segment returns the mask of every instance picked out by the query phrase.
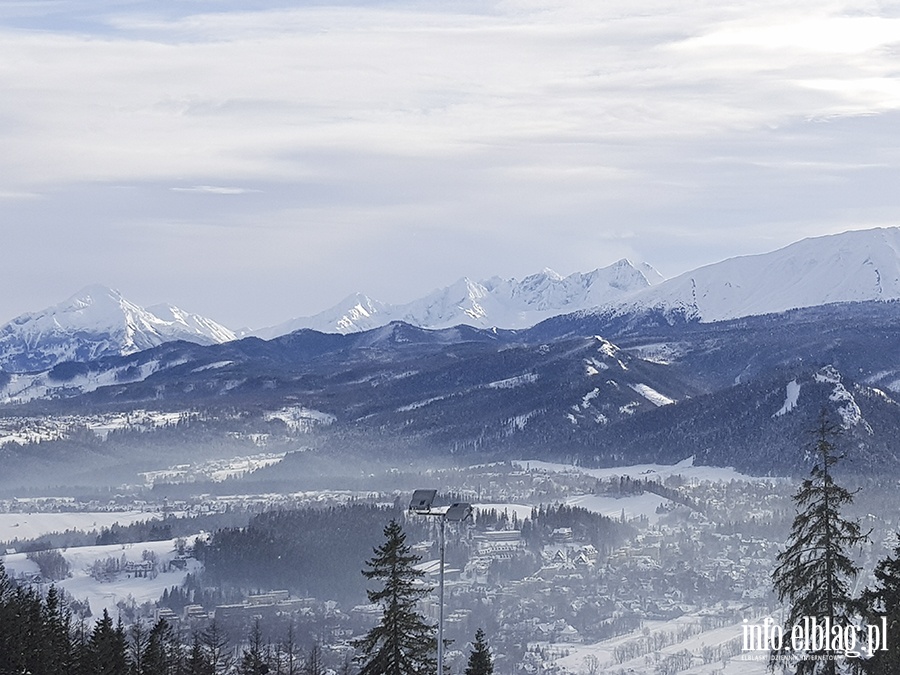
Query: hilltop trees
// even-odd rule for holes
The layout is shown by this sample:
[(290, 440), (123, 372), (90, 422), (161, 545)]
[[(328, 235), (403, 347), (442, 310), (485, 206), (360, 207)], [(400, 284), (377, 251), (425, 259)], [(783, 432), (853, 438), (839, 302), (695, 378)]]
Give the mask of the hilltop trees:
[(362, 664), (360, 675), (430, 675), (436, 668), (434, 653), (436, 649), (434, 630), (415, 609), (417, 601), (430, 593), (430, 589), (416, 584), (425, 574), (413, 567), (421, 558), (413, 553), (405, 542), (406, 536), (397, 520), (392, 520), (384, 529), (385, 543), (375, 548), (375, 556), (365, 563), (369, 569), (362, 571), (365, 578), (382, 581), (382, 589), (367, 592), (370, 602), (380, 604), (383, 609), (382, 620), (356, 644), (362, 653), (359, 659)]
[(476, 630), (475, 639), (468, 661), (465, 675), (493, 675), (493, 662), (490, 650), (485, 640), (484, 631), (480, 628)]
[[(780, 600), (788, 603), (784, 634), (789, 636), (794, 626), (801, 625), (806, 617), (814, 617), (821, 622), (828, 620), (831, 625), (850, 626), (853, 622), (856, 606), (851, 594), (851, 584), (860, 569), (847, 554), (849, 548), (867, 539), (857, 522), (848, 520), (841, 515), (841, 508), (852, 502), (853, 494), (835, 483), (831, 469), (839, 459), (834, 442), (839, 430), (831, 424), (822, 413), (813, 444), (816, 460), (808, 479), (804, 480), (794, 497), (797, 510), (792, 526), (787, 547), (777, 557), (777, 566), (773, 575), (774, 587)], [(771, 668), (778, 663), (794, 663), (797, 675), (836, 675), (839, 671), (836, 652), (826, 648), (806, 651), (792, 651), (789, 640), (784, 640), (781, 649), (773, 650), (770, 660)]]
[(900, 646), (897, 642), (897, 636), (900, 636), (900, 540), (890, 555), (879, 562), (874, 571), (876, 583), (874, 588), (867, 588), (862, 595), (861, 602), (864, 618), (867, 623), (877, 625), (885, 618), (887, 628), (886, 635), (891, 637), (887, 641), (887, 651), (879, 650), (861, 662), (861, 671), (870, 675), (894, 675), (900, 672)]

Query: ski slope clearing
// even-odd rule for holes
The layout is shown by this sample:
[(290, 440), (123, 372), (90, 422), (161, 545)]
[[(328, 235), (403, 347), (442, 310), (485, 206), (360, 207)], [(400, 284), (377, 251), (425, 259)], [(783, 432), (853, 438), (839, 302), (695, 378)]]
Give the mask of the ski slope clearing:
[[(700, 617), (696, 615), (687, 615), (668, 621), (649, 621), (645, 623), (646, 636), (640, 630), (593, 644), (549, 644), (549, 650), (565, 650), (569, 653), (553, 663), (560, 668), (561, 673), (585, 673), (585, 659), (596, 659), (599, 673), (626, 673), (630, 675), (657, 675), (661, 672), (676, 672), (672, 670), (666, 670), (664, 664), (667, 658), (687, 652), (694, 656), (687, 668), (677, 670), (679, 675), (762, 675), (769, 672), (766, 667), (767, 653), (753, 652), (740, 652), (742, 625), (738, 623), (699, 632), (689, 630), (692, 625), (698, 625)], [(677, 636), (691, 632), (695, 633), (685, 638), (674, 637), (665, 641), (671, 643), (658, 649), (652, 649), (626, 660), (616, 659), (617, 650), (650, 635), (662, 635)], [(714, 650), (719, 656), (704, 664), (701, 655), (706, 651)]]
[(139, 521), (162, 519), (162, 512), (130, 511), (114, 511), (112, 512), (80, 512), (0, 513), (0, 541), (10, 541), (16, 539), (32, 539), (45, 534), (75, 530), (87, 532), (108, 528), (117, 523), (123, 527)]
[[(88, 600), (94, 618), (100, 617), (106, 608), (114, 618), (118, 615), (117, 603), (121, 602), (141, 604), (158, 600), (165, 589), (183, 584), (186, 574), (199, 571), (200, 563), (190, 558), (186, 569), (168, 571), (169, 561), (176, 557), (175, 540), (171, 540), (70, 548), (60, 551), (70, 565), (71, 576), (55, 584), (80, 601)], [(159, 572), (155, 576), (134, 578), (123, 572), (118, 574), (114, 580), (101, 582), (90, 576), (89, 569), (93, 563), (110, 557), (131, 562), (140, 562), (147, 550), (157, 556)], [(25, 553), (15, 553), (2, 558), (8, 573), (13, 576), (38, 572), (37, 564), (27, 558)]]
[(499, 503), (477, 503), (472, 506), (478, 511), (486, 511), (495, 510), (500, 514), (507, 512), (509, 518), (513, 518), (513, 513), (520, 522), (531, 517), (532, 506), (521, 504)]
[(656, 512), (659, 507), (671, 501), (653, 493), (644, 493), (644, 494), (616, 497), (596, 495), (582, 495), (568, 499), (565, 503), (569, 506), (577, 506), (613, 519), (619, 519), (624, 512), (626, 520), (646, 517), (650, 523), (655, 524), (661, 515)]

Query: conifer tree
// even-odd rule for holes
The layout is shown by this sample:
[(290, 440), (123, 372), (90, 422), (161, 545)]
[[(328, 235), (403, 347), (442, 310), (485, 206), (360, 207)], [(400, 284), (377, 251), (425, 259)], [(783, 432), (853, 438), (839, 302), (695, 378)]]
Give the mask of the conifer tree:
[(777, 566), (773, 575), (774, 587), (780, 601), (788, 603), (782, 648), (771, 653), (770, 666), (793, 664), (797, 675), (835, 675), (843, 670), (838, 663), (839, 653), (826, 649), (804, 652), (793, 652), (790, 637), (794, 626), (802, 625), (805, 617), (815, 618), (822, 625), (827, 618), (831, 625), (849, 626), (854, 622), (855, 604), (851, 595), (851, 583), (860, 569), (848, 555), (848, 549), (866, 540), (867, 535), (862, 534), (858, 523), (841, 516), (841, 508), (853, 502), (853, 494), (833, 481), (832, 468), (839, 458), (834, 441), (840, 431), (827, 420), (823, 412), (816, 430), (813, 446), (816, 461), (808, 478), (804, 480), (793, 498), (797, 509), (786, 548), (777, 557)]
[(484, 631), (480, 628), (476, 630), (475, 639), (468, 661), (465, 675), (493, 675), (493, 660), (488, 646), (485, 640)]
[(140, 675), (179, 675), (183, 662), (183, 648), (170, 624), (164, 619), (159, 619), (149, 631), (146, 648), (143, 657), (143, 669)]
[(208, 656), (200, 635), (194, 632), (186, 666), (186, 671), (187, 675), (216, 675), (215, 670)]
[(140, 620), (131, 625), (128, 631), (128, 644), (127, 648), (131, 675), (143, 675), (146, 671), (144, 661), (149, 639), (148, 632), (146, 628)]
[(883, 628), (886, 622), (885, 638), (887, 642), (887, 650), (878, 649), (868, 658), (860, 661), (861, 671), (870, 675), (895, 675), (900, 672), (900, 645), (897, 640), (900, 636), (900, 538), (892, 554), (880, 561), (876, 566), (874, 573), (876, 584), (874, 588), (867, 588), (862, 595), (861, 602), (865, 623)]
[(421, 557), (411, 553), (400, 524), (394, 519), (384, 528), (385, 542), (374, 550), (375, 556), (365, 563), (369, 569), (363, 571), (364, 577), (384, 582), (381, 589), (367, 592), (370, 602), (379, 604), (383, 607), (382, 620), (356, 645), (362, 650), (360, 675), (432, 675), (436, 667), (435, 657), (436, 641), (433, 627), (415, 610), (417, 601), (430, 593), (430, 589), (416, 584), (425, 574), (414, 567)]
[(47, 673), (68, 673), (73, 671), (76, 663), (76, 656), (71, 634), (72, 628), (72, 621), (71, 612), (64, 606), (64, 602), (55, 586), (51, 586), (45, 597), (42, 616), (42, 622), (43, 636), (41, 640), (42, 648), (46, 660), (44, 666)]
[(127, 671), (126, 643), (125, 630), (121, 620), (115, 627), (108, 612), (105, 608), (102, 617), (95, 625), (87, 645), (87, 661), (92, 675), (124, 675)]

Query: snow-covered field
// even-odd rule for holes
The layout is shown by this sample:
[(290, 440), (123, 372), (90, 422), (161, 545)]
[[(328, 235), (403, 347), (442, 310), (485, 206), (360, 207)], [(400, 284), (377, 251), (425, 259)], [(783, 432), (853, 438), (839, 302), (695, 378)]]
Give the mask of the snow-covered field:
[(264, 467), (279, 463), (285, 457), (286, 453), (260, 453), (256, 455), (217, 459), (191, 464), (184, 464), (173, 466), (160, 470), (139, 473), (147, 485), (152, 485), (159, 482), (178, 483), (206, 480), (220, 482), (230, 478), (247, 474)]
[(33, 513), (0, 513), (0, 541), (9, 541), (15, 539), (28, 539), (54, 532), (63, 532), (67, 530), (89, 531), (111, 526), (117, 523), (122, 526), (140, 521), (162, 518), (162, 513), (149, 511), (121, 511), (119, 512), (55, 512)]
[[(592, 657), (597, 660), (598, 674), (617, 673), (622, 672), (632, 675), (655, 675), (659, 672), (657, 661), (686, 650), (692, 654), (699, 657), (705, 647), (723, 646), (742, 636), (742, 624), (735, 624), (702, 632), (644, 655), (625, 661), (617, 663), (614, 657), (615, 648), (638, 639), (642, 636), (641, 630), (592, 644), (560, 644), (550, 645), (550, 649), (563, 649), (569, 651), (568, 655), (556, 660), (557, 665), (573, 673), (586, 672), (584, 659)], [(767, 674), (765, 653), (747, 652), (731, 656), (723, 670), (723, 659), (716, 659), (706, 664), (701, 664), (699, 658), (694, 659), (695, 663), (686, 669), (678, 671), (679, 675), (760, 675)], [(676, 634), (687, 625), (698, 621), (698, 616), (684, 616), (668, 621), (647, 621), (644, 628), (651, 633), (667, 633)]]
[[(639, 479), (662, 481), (672, 476), (680, 476), (691, 482), (726, 482), (733, 481), (780, 480), (769, 477), (759, 478), (742, 474), (730, 468), (695, 466), (691, 457), (674, 465), (647, 464), (595, 469), (584, 468), (571, 465), (534, 460), (517, 460), (513, 463), (525, 469), (554, 473), (579, 472), (600, 479), (607, 479), (623, 476)], [(669, 502), (666, 498), (650, 493), (619, 497), (588, 494), (571, 497), (565, 500), (566, 505), (575, 506), (613, 518), (620, 518), (624, 510), (626, 520), (646, 516), (651, 524), (659, 520), (658, 507)], [(475, 504), (476, 508), (486, 510), (493, 508), (500, 512), (506, 509), (510, 515), (515, 511), (520, 520), (530, 516), (531, 505), (490, 503), (486, 504)]]
[[(56, 583), (79, 601), (87, 600), (95, 618), (101, 615), (105, 607), (113, 617), (117, 616), (116, 604), (120, 601), (128, 602), (131, 598), (139, 605), (145, 602), (158, 600), (166, 588), (181, 585), (189, 572), (196, 572), (199, 566), (197, 561), (190, 559), (188, 569), (160, 573), (154, 578), (129, 578), (122, 572), (115, 581), (100, 582), (92, 578), (87, 570), (95, 561), (112, 557), (120, 559), (124, 556), (127, 561), (141, 561), (144, 551), (151, 551), (157, 556), (161, 569), (166, 569), (169, 560), (175, 557), (175, 540), (71, 548), (60, 551), (71, 567), (71, 577)], [(38, 573), (37, 564), (28, 559), (23, 552), (1, 557), (8, 572), (12, 577), (22, 573)]]
[(624, 496), (619, 498), (599, 495), (583, 495), (567, 499), (565, 503), (570, 506), (578, 506), (592, 512), (601, 514), (614, 519), (620, 518), (623, 512), (627, 520), (646, 516), (651, 523), (656, 523), (659, 518), (657, 509), (660, 505), (668, 503), (668, 499), (652, 493), (643, 493), (645, 494)]
[[(98, 415), (79, 416), (75, 415), (28, 417), (11, 417), (0, 420), (0, 445), (10, 442), (29, 443), (63, 438), (74, 428), (86, 427), (100, 438), (106, 438), (111, 431), (124, 429), (139, 430), (148, 430), (175, 424), (189, 415), (188, 413), (151, 411), (138, 409), (127, 413), (114, 413)], [(20, 374), (13, 376), (19, 378), (37, 378), (42, 374)]]
[(540, 460), (517, 460), (513, 462), (522, 468), (550, 472), (569, 472), (576, 471), (600, 479), (627, 476), (637, 479), (647, 479), (663, 481), (672, 476), (681, 476), (687, 480), (715, 482), (777, 480), (770, 477), (762, 478), (742, 474), (731, 468), (695, 466), (692, 457), (672, 465), (648, 464), (593, 469), (558, 463), (545, 462)]
[(497, 503), (477, 503), (473, 505), (476, 510), (487, 511), (494, 509), (499, 513), (507, 512), (509, 518), (512, 518), (514, 512), (519, 521), (523, 521), (526, 518), (530, 518), (533, 506), (521, 504)]

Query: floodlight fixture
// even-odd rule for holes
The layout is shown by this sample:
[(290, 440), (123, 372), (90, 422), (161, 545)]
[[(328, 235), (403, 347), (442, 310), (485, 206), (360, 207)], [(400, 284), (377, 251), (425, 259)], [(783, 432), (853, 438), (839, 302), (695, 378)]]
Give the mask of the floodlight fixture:
[(471, 516), (473, 508), (469, 503), (463, 502), (458, 502), (450, 505), (444, 514), (444, 519), (449, 522), (460, 522), (465, 520)]
[(430, 512), (432, 506), (437, 494), (437, 490), (433, 489), (420, 489), (415, 490), (409, 504), (408, 510), (414, 512), (421, 514)]
[(437, 669), (438, 674), (443, 674), (444, 646), (443, 640), (444, 624), (444, 579), (445, 557), (445, 526), (447, 522), (463, 522), (473, 514), (473, 508), (471, 504), (464, 502), (456, 502), (447, 507), (432, 508), (438, 490), (428, 489), (414, 490), (409, 506), (409, 511), (414, 514), (439, 518), (439, 547), (440, 551), (439, 584), (438, 648)]

